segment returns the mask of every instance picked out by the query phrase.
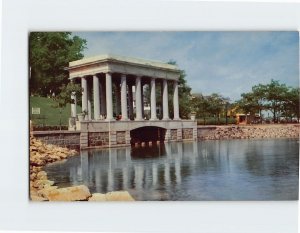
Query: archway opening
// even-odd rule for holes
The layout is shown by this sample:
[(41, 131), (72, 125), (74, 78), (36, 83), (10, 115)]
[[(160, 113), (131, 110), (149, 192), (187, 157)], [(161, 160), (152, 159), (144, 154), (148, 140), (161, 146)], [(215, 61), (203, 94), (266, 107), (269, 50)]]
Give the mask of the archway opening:
[(156, 142), (158, 141), (163, 142), (165, 139), (166, 129), (160, 127), (148, 126), (144, 126), (146, 127), (142, 127), (134, 129), (130, 131), (131, 143), (132, 144), (146, 142)]

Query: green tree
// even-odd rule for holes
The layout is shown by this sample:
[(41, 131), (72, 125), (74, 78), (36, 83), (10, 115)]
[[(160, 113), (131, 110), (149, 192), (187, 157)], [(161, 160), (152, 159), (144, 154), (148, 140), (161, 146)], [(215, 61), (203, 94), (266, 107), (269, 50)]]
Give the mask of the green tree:
[(219, 123), (220, 117), (221, 114), (224, 109), (226, 101), (229, 101), (226, 98), (219, 94), (215, 93), (214, 93), (209, 96), (207, 96), (207, 101), (209, 102), (208, 111), (209, 113), (218, 119), (218, 123)]
[(42, 96), (46, 96), (52, 93), (58, 94), (62, 85), (68, 83), (68, 73), (65, 69), (70, 61), (77, 60), (83, 58), (82, 52), (86, 47), (86, 40), (83, 39), (77, 36), (72, 36), (70, 32), (32, 32), (29, 36), (29, 69), (30, 67), (29, 89), (31, 94), (37, 94)]
[(300, 105), (299, 100), (299, 88), (293, 88), (291, 87), (285, 94), (285, 98), (284, 103), (282, 107), (282, 115), (286, 117), (286, 118), (290, 118), (297, 117), (297, 121), (299, 122), (299, 109)]
[[(82, 92), (82, 89), (80, 85), (79, 84), (75, 84), (71, 82), (66, 85), (64, 83), (59, 89), (59, 94), (54, 98), (56, 103), (56, 104), (52, 107), (59, 108), (60, 116), (59, 114), (60, 124), (60, 128), (61, 130), (62, 118), (62, 109), (65, 108), (68, 103), (71, 104), (75, 104), (74, 99), (71, 98), (71, 95), (80, 96), (81, 96)], [(79, 103), (76, 104), (80, 104), (80, 100), (79, 99)]]
[(79, 97), (82, 95), (82, 91), (83, 91), (80, 85), (79, 84), (75, 84), (71, 82), (66, 85), (64, 83), (59, 89), (59, 94), (54, 98), (56, 102), (56, 106), (53, 107), (55, 107), (64, 108), (68, 103), (73, 104), (74, 104), (74, 100), (70, 97), (73, 93), (77, 98), (77, 105), (80, 105), (81, 103), (81, 98), (78, 98)]
[(266, 109), (266, 94), (268, 89), (266, 85), (259, 84), (252, 87), (251, 99), (252, 103), (255, 107), (255, 113), (259, 112), (260, 117), (262, 114), (261, 115), (262, 110)]
[(272, 112), (274, 122), (278, 121), (280, 116), (283, 116), (287, 118), (296, 116), (298, 119), (299, 115), (299, 88), (290, 88), (283, 84), (278, 81), (272, 79), (269, 83), (265, 85), (261, 84), (256, 85), (252, 87), (252, 92), (240, 94), (242, 98), (238, 101), (236, 103), (239, 109), (245, 113), (249, 113), (253, 116), (254, 114), (259, 112), (261, 117), (261, 110), (268, 110)]
[(194, 94), (192, 100), (192, 108), (195, 113), (196, 111), (196, 117), (197, 119), (202, 118), (204, 119), (204, 124), (206, 124), (206, 118), (210, 115), (209, 110), (209, 102), (207, 98), (201, 94)]
[(238, 109), (245, 113), (246, 114), (250, 113), (252, 116), (259, 111), (260, 111), (260, 105), (258, 104), (258, 100), (254, 93), (252, 92), (248, 92), (250, 93), (243, 93), (241, 94), (242, 98), (238, 101), (237, 102)]
[(283, 104), (285, 104), (286, 96), (288, 91), (288, 87), (284, 84), (280, 84), (279, 81), (274, 80), (272, 79), (270, 83), (266, 85), (266, 101), (268, 102), (266, 105), (267, 108), (272, 112), (273, 116), (273, 120), (275, 123), (278, 119), (280, 111), (282, 108)]

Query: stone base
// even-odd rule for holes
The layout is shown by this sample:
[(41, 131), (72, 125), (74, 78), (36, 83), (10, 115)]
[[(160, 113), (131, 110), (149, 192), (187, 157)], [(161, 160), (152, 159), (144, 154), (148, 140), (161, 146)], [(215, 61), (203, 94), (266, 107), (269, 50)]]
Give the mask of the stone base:
[[(175, 120), (166, 119), (164, 120), (157, 120), (121, 121), (95, 121), (97, 120), (79, 122), (81, 131), (80, 140), (81, 148), (112, 147), (127, 146), (134, 142), (142, 145), (142, 143), (149, 145), (149, 141), (156, 141), (158, 140), (162, 142), (190, 140), (197, 140), (197, 123), (190, 120)], [(158, 130), (149, 130), (150, 128)]]

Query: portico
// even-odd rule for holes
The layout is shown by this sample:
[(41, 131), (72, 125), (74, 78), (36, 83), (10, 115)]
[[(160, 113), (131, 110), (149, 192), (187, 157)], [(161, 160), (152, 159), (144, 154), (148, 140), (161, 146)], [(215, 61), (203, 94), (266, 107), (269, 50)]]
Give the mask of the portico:
[[(82, 95), (82, 111), (87, 113), (85, 120), (99, 120), (114, 121), (116, 117), (120, 115), (122, 120), (129, 120), (128, 116), (133, 104), (133, 98), (130, 99), (133, 85), (135, 90), (135, 120), (139, 121), (144, 120), (143, 113), (143, 86), (150, 83), (151, 109), (151, 116), (150, 120), (157, 120), (156, 87), (158, 83), (162, 83), (163, 90), (162, 93), (162, 102), (163, 116), (161, 120), (169, 120), (168, 91), (168, 84), (173, 86), (173, 93), (174, 119), (179, 120), (178, 82), (180, 72), (177, 66), (165, 63), (151, 61), (140, 59), (108, 55), (101, 55), (95, 57), (83, 59), (78, 61), (70, 62), (69, 66), (70, 80), (76, 81), (80, 80), (81, 86), (83, 90)], [(115, 98), (115, 110), (113, 106), (113, 98)], [(93, 107), (90, 105), (93, 98)], [(73, 104), (72, 109), (75, 108)], [(105, 94), (103, 93), (105, 88)]]
[[(81, 84), (82, 90), (82, 111), (85, 115), (84, 119), (79, 120), (76, 116), (76, 97), (73, 93), (71, 98), (75, 100), (71, 107), (72, 111), (71, 115), (76, 122), (70, 129), (76, 130), (80, 130), (84, 133), (90, 131), (88, 126), (91, 122), (93, 126), (93, 132), (110, 131), (113, 122), (127, 122), (126, 127), (122, 124), (122, 130), (128, 135), (128, 129), (136, 128), (134, 125), (135, 121), (139, 125), (143, 122), (151, 121), (154, 126), (158, 123), (160, 128), (164, 121), (166, 126), (171, 126), (175, 129), (182, 131), (184, 121), (180, 121), (179, 107), (178, 86), (178, 82), (180, 75), (180, 71), (177, 66), (165, 63), (155, 61), (111, 55), (101, 55), (96, 57), (86, 58), (68, 63), (69, 79), (73, 82)], [(149, 85), (150, 103), (150, 113), (149, 117), (145, 117), (144, 110), (144, 86)], [(173, 101), (173, 113), (170, 117), (169, 101)], [(162, 113), (158, 114), (157, 110), (158, 108), (157, 102), (160, 102), (159, 107)], [(173, 98), (169, 100), (169, 93), (169, 88)], [(117, 132), (118, 130), (115, 124), (112, 128)], [(175, 122), (170, 124), (170, 120)], [(131, 143), (127, 140), (126, 144)], [(88, 147), (89, 142), (85, 144)]]

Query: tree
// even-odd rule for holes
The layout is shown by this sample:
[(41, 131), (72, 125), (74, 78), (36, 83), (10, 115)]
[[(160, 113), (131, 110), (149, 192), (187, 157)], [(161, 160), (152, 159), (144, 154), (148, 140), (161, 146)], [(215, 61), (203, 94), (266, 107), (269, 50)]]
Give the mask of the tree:
[(196, 118), (203, 118), (204, 120), (204, 124), (206, 124), (206, 119), (209, 115), (209, 102), (207, 98), (201, 94), (194, 94), (193, 98), (192, 99), (192, 108), (196, 113)]
[(243, 112), (247, 114), (250, 113), (252, 116), (259, 111), (260, 111), (260, 105), (258, 104), (258, 100), (254, 93), (252, 92), (248, 92), (250, 93), (242, 93), (241, 95), (242, 97), (243, 98), (238, 101), (237, 100), (238, 109), (243, 111)]
[(238, 107), (245, 113), (249, 113), (252, 115), (259, 112), (261, 117), (261, 110), (268, 110), (272, 112), (273, 116), (273, 121), (277, 122), (279, 117), (282, 116), (287, 117), (285, 118), (296, 116), (298, 119), (299, 115), (299, 88), (294, 88), (288, 87), (284, 84), (282, 84), (277, 81), (272, 79), (269, 84), (264, 85), (260, 84), (253, 86), (251, 92), (241, 94), (241, 99), (237, 103)]
[(276, 81), (272, 79), (270, 83), (266, 85), (266, 101), (268, 101), (268, 104), (267, 102), (266, 106), (273, 114), (273, 121), (276, 122), (281, 109), (286, 99), (285, 97), (288, 91), (288, 87), (284, 84), (280, 84), (279, 81)]
[(285, 94), (284, 99), (284, 103), (282, 107), (282, 113), (286, 118), (291, 117), (289, 118), (297, 117), (297, 121), (299, 122), (299, 109), (300, 105), (299, 100), (299, 88), (293, 88), (291, 87)]
[(82, 89), (80, 85), (79, 84), (75, 84), (72, 82), (66, 85), (64, 84), (59, 88), (60, 90), (58, 95), (54, 98), (57, 104), (52, 107), (59, 108), (60, 112), (60, 130), (61, 128), (61, 120), (62, 108), (65, 108), (67, 104), (75, 104), (74, 99), (71, 98), (71, 95), (77, 96), (81, 96), (82, 92)]
[(53, 93), (55, 94), (59, 93), (61, 85), (68, 83), (68, 73), (65, 69), (70, 61), (77, 60), (83, 58), (82, 52), (86, 47), (86, 40), (83, 39), (77, 36), (72, 36), (70, 32), (31, 32), (29, 38), (29, 62), (30, 70), (29, 89), (31, 94), (37, 94), (42, 96), (46, 96)]
[(259, 84), (252, 87), (252, 104), (255, 105), (256, 110), (255, 114), (257, 112), (259, 112), (259, 116), (261, 116), (261, 112), (266, 108), (265, 104), (266, 100), (266, 96), (267, 90), (268, 89), (266, 85)]
[(227, 99), (221, 95), (216, 93), (214, 93), (207, 97), (207, 101), (209, 102), (208, 110), (210, 114), (214, 115), (214, 117), (217, 117), (219, 123), (221, 113), (224, 108), (226, 101), (228, 101), (228, 99)]
[(75, 84), (71, 82), (66, 85), (64, 84), (59, 88), (60, 90), (58, 95), (54, 98), (57, 104), (55, 107), (63, 108), (68, 104), (74, 104), (74, 100), (71, 97), (72, 93), (73, 94), (78, 97), (76, 98), (78, 99), (77, 104), (81, 105), (80, 104), (80, 98), (77, 98), (82, 95), (82, 91), (83, 91), (80, 85), (79, 84)]

